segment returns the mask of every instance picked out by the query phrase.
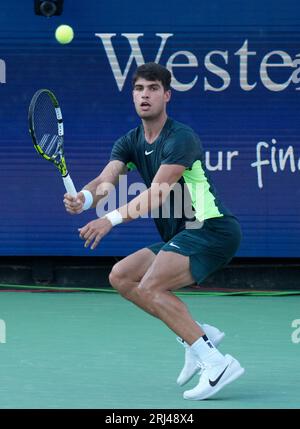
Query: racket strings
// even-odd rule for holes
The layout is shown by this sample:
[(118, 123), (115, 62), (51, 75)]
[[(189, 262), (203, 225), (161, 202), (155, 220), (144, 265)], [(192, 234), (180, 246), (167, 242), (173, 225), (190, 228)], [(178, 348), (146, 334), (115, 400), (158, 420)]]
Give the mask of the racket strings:
[(58, 135), (58, 128), (57, 119), (54, 106), (48, 94), (43, 93), (37, 98), (35, 106), (33, 116), (34, 126), (37, 142), (40, 147), (45, 154), (51, 158), (55, 158), (62, 153), (62, 137)]

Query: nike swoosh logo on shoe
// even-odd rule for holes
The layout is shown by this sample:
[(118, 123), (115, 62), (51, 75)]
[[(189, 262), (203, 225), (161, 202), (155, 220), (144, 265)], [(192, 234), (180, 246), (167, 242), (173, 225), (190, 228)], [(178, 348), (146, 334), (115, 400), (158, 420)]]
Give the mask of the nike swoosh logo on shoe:
[(217, 378), (218, 379), (213, 380), (213, 381), (209, 379), (209, 384), (213, 387), (217, 384), (227, 369), (229, 365), (227, 365), (225, 369), (222, 372)]

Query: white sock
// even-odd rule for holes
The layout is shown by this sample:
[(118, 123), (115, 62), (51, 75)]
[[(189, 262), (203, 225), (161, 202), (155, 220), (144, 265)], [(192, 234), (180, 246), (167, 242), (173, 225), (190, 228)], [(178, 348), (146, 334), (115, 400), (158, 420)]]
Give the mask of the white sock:
[(194, 355), (202, 362), (208, 363), (214, 365), (212, 364), (217, 364), (221, 362), (224, 358), (224, 355), (218, 351), (218, 350), (211, 342), (206, 335), (204, 335), (194, 342), (190, 347)]
[[(186, 347), (190, 348), (190, 346), (180, 337), (176, 337), (179, 339), (180, 339), (183, 344), (185, 344)], [(204, 332), (202, 327), (200, 323), (201, 322), (195, 321), (195, 323), (199, 325), (199, 326), (202, 330)]]

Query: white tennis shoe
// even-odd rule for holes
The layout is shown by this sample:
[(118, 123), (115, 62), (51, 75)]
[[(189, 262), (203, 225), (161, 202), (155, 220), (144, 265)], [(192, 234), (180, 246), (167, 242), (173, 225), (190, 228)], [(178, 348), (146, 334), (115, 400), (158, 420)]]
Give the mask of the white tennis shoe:
[(202, 363), (201, 365), (202, 369), (199, 382), (197, 386), (191, 390), (185, 391), (183, 395), (184, 399), (195, 400), (203, 400), (208, 398), (214, 395), (218, 392), (225, 386), (235, 380), (243, 374), (245, 370), (241, 366), (239, 362), (234, 358), (228, 354), (226, 354), (219, 364), (210, 365)]
[[(177, 379), (177, 384), (181, 386), (187, 383), (195, 374), (201, 370), (197, 361), (197, 359), (192, 352), (189, 345), (179, 337), (177, 337), (177, 341), (184, 346), (185, 350), (185, 359), (184, 366), (180, 374)], [(220, 331), (219, 329), (213, 326), (206, 324), (201, 325), (197, 322), (202, 329), (213, 344), (217, 346), (225, 336), (225, 333)]]

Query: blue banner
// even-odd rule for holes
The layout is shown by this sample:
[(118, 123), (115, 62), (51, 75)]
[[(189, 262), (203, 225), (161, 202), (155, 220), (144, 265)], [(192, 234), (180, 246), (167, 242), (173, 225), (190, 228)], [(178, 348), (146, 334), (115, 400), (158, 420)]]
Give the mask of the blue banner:
[[(32, 1), (14, 0), (14, 7), (6, 2), (0, 6), (0, 111), (1, 123), (0, 168), (1, 194), (0, 255), (126, 255), (160, 239), (152, 221), (143, 219), (116, 227), (94, 252), (84, 248), (76, 230), (97, 216), (94, 210), (72, 217), (65, 212), (62, 200), (65, 191), (59, 172), (50, 164), (40, 158), (34, 150), (28, 131), (27, 112), (31, 97), (38, 88), (50, 88), (60, 101), (64, 119), (66, 161), (78, 190), (99, 173), (108, 161), (111, 148), (115, 140), (140, 123), (132, 102), (131, 76), (137, 65), (156, 60), (172, 72), (172, 96), (168, 112), (171, 117), (192, 127), (200, 135), (206, 154), (206, 165), (212, 176), (223, 201), (240, 220), (244, 237), (237, 256), (254, 257), (298, 257), (300, 238), (300, 127), (299, 114), (300, 80), (300, 7), (297, 1), (254, 1), (246, 5), (236, 2), (189, 0), (186, 10), (181, 1), (147, 2), (143, 0), (126, 2), (116, 0), (108, 2), (94, 0), (66, 2), (62, 16), (47, 19), (34, 14)], [(55, 30), (60, 23), (73, 26), (75, 37), (71, 44), (61, 45), (54, 38)], [(128, 183), (142, 180), (133, 172)]]

